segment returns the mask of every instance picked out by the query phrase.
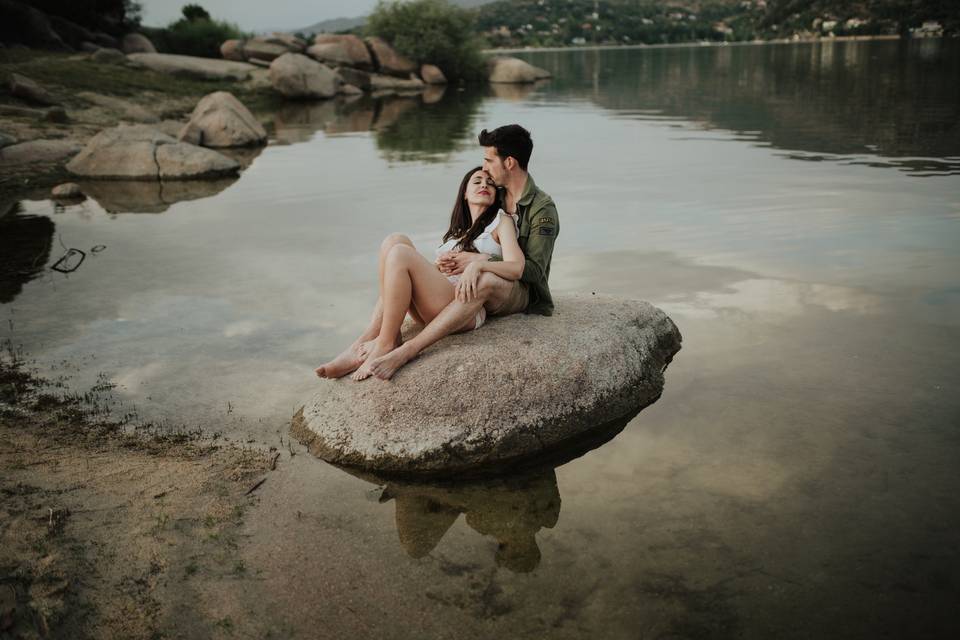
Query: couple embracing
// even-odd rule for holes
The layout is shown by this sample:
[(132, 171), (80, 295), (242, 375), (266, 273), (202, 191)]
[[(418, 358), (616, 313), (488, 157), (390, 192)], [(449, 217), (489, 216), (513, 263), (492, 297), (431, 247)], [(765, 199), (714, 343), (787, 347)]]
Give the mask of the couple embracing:
[[(479, 328), (489, 316), (503, 316), (520, 312), (552, 315), (553, 304), (548, 285), (551, 257), (560, 226), (553, 199), (537, 187), (527, 169), (534, 144), (528, 131), (516, 124), (480, 132), (479, 143), (483, 150), (483, 165), (467, 172), (459, 187), (448, 229), (433, 264), (417, 252), (409, 238), (401, 234), (390, 234), (382, 244), (379, 257), (379, 296), (369, 326), (343, 353), (315, 370), (320, 378), (339, 378), (351, 373), (354, 380), (363, 380), (373, 376), (386, 380), (424, 349), (447, 335)], [(425, 326), (421, 332), (406, 342), (401, 341), (400, 328), (407, 314)]]

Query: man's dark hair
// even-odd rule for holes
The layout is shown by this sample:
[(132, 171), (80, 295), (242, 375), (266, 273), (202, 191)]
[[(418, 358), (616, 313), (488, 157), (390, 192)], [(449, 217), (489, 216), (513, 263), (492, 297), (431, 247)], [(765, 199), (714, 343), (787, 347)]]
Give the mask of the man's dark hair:
[(512, 124), (499, 127), (491, 131), (484, 129), (478, 136), (479, 144), (484, 147), (494, 147), (502, 160), (510, 156), (514, 157), (521, 168), (526, 172), (533, 147), (533, 142), (529, 131), (516, 124)]

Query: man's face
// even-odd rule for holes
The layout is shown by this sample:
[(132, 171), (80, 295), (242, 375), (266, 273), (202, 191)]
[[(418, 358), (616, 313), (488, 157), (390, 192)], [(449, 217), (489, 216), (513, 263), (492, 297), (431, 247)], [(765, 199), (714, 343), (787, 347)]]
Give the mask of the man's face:
[(501, 158), (497, 154), (496, 147), (483, 147), (484, 153), (482, 167), (489, 175), (497, 185), (504, 185), (506, 176), (505, 175), (506, 171)]

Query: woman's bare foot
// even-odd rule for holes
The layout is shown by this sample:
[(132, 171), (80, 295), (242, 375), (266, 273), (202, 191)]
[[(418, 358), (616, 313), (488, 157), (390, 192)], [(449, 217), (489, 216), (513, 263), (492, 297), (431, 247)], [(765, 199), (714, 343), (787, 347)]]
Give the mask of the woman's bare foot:
[(371, 355), (363, 366), (377, 377), (384, 380), (388, 380), (403, 366), (413, 358), (416, 354), (412, 352), (407, 345), (403, 345), (379, 357)]
[(355, 346), (351, 345), (333, 360), (318, 367), (315, 371), (318, 377), (334, 379), (342, 377), (354, 371), (363, 364), (364, 359), (359, 356)]
[(375, 340), (372, 344), (364, 361), (353, 374), (351, 378), (356, 381), (360, 381), (365, 380), (374, 374), (369, 368), (368, 364), (381, 356), (389, 353), (395, 349), (397, 343), (387, 344), (381, 346), (379, 342)]
[[(376, 338), (370, 340), (358, 343), (356, 350), (361, 360), (365, 361), (374, 349), (376, 342)], [(396, 338), (396, 345), (399, 345), (403, 342), (401, 333), (399, 331)]]

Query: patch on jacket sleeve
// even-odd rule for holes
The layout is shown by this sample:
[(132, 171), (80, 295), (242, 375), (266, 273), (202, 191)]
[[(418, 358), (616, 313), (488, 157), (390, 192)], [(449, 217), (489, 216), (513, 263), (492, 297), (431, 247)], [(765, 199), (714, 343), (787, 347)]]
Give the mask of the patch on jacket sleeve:
[(539, 227), (539, 234), (542, 236), (554, 236), (554, 227)]

